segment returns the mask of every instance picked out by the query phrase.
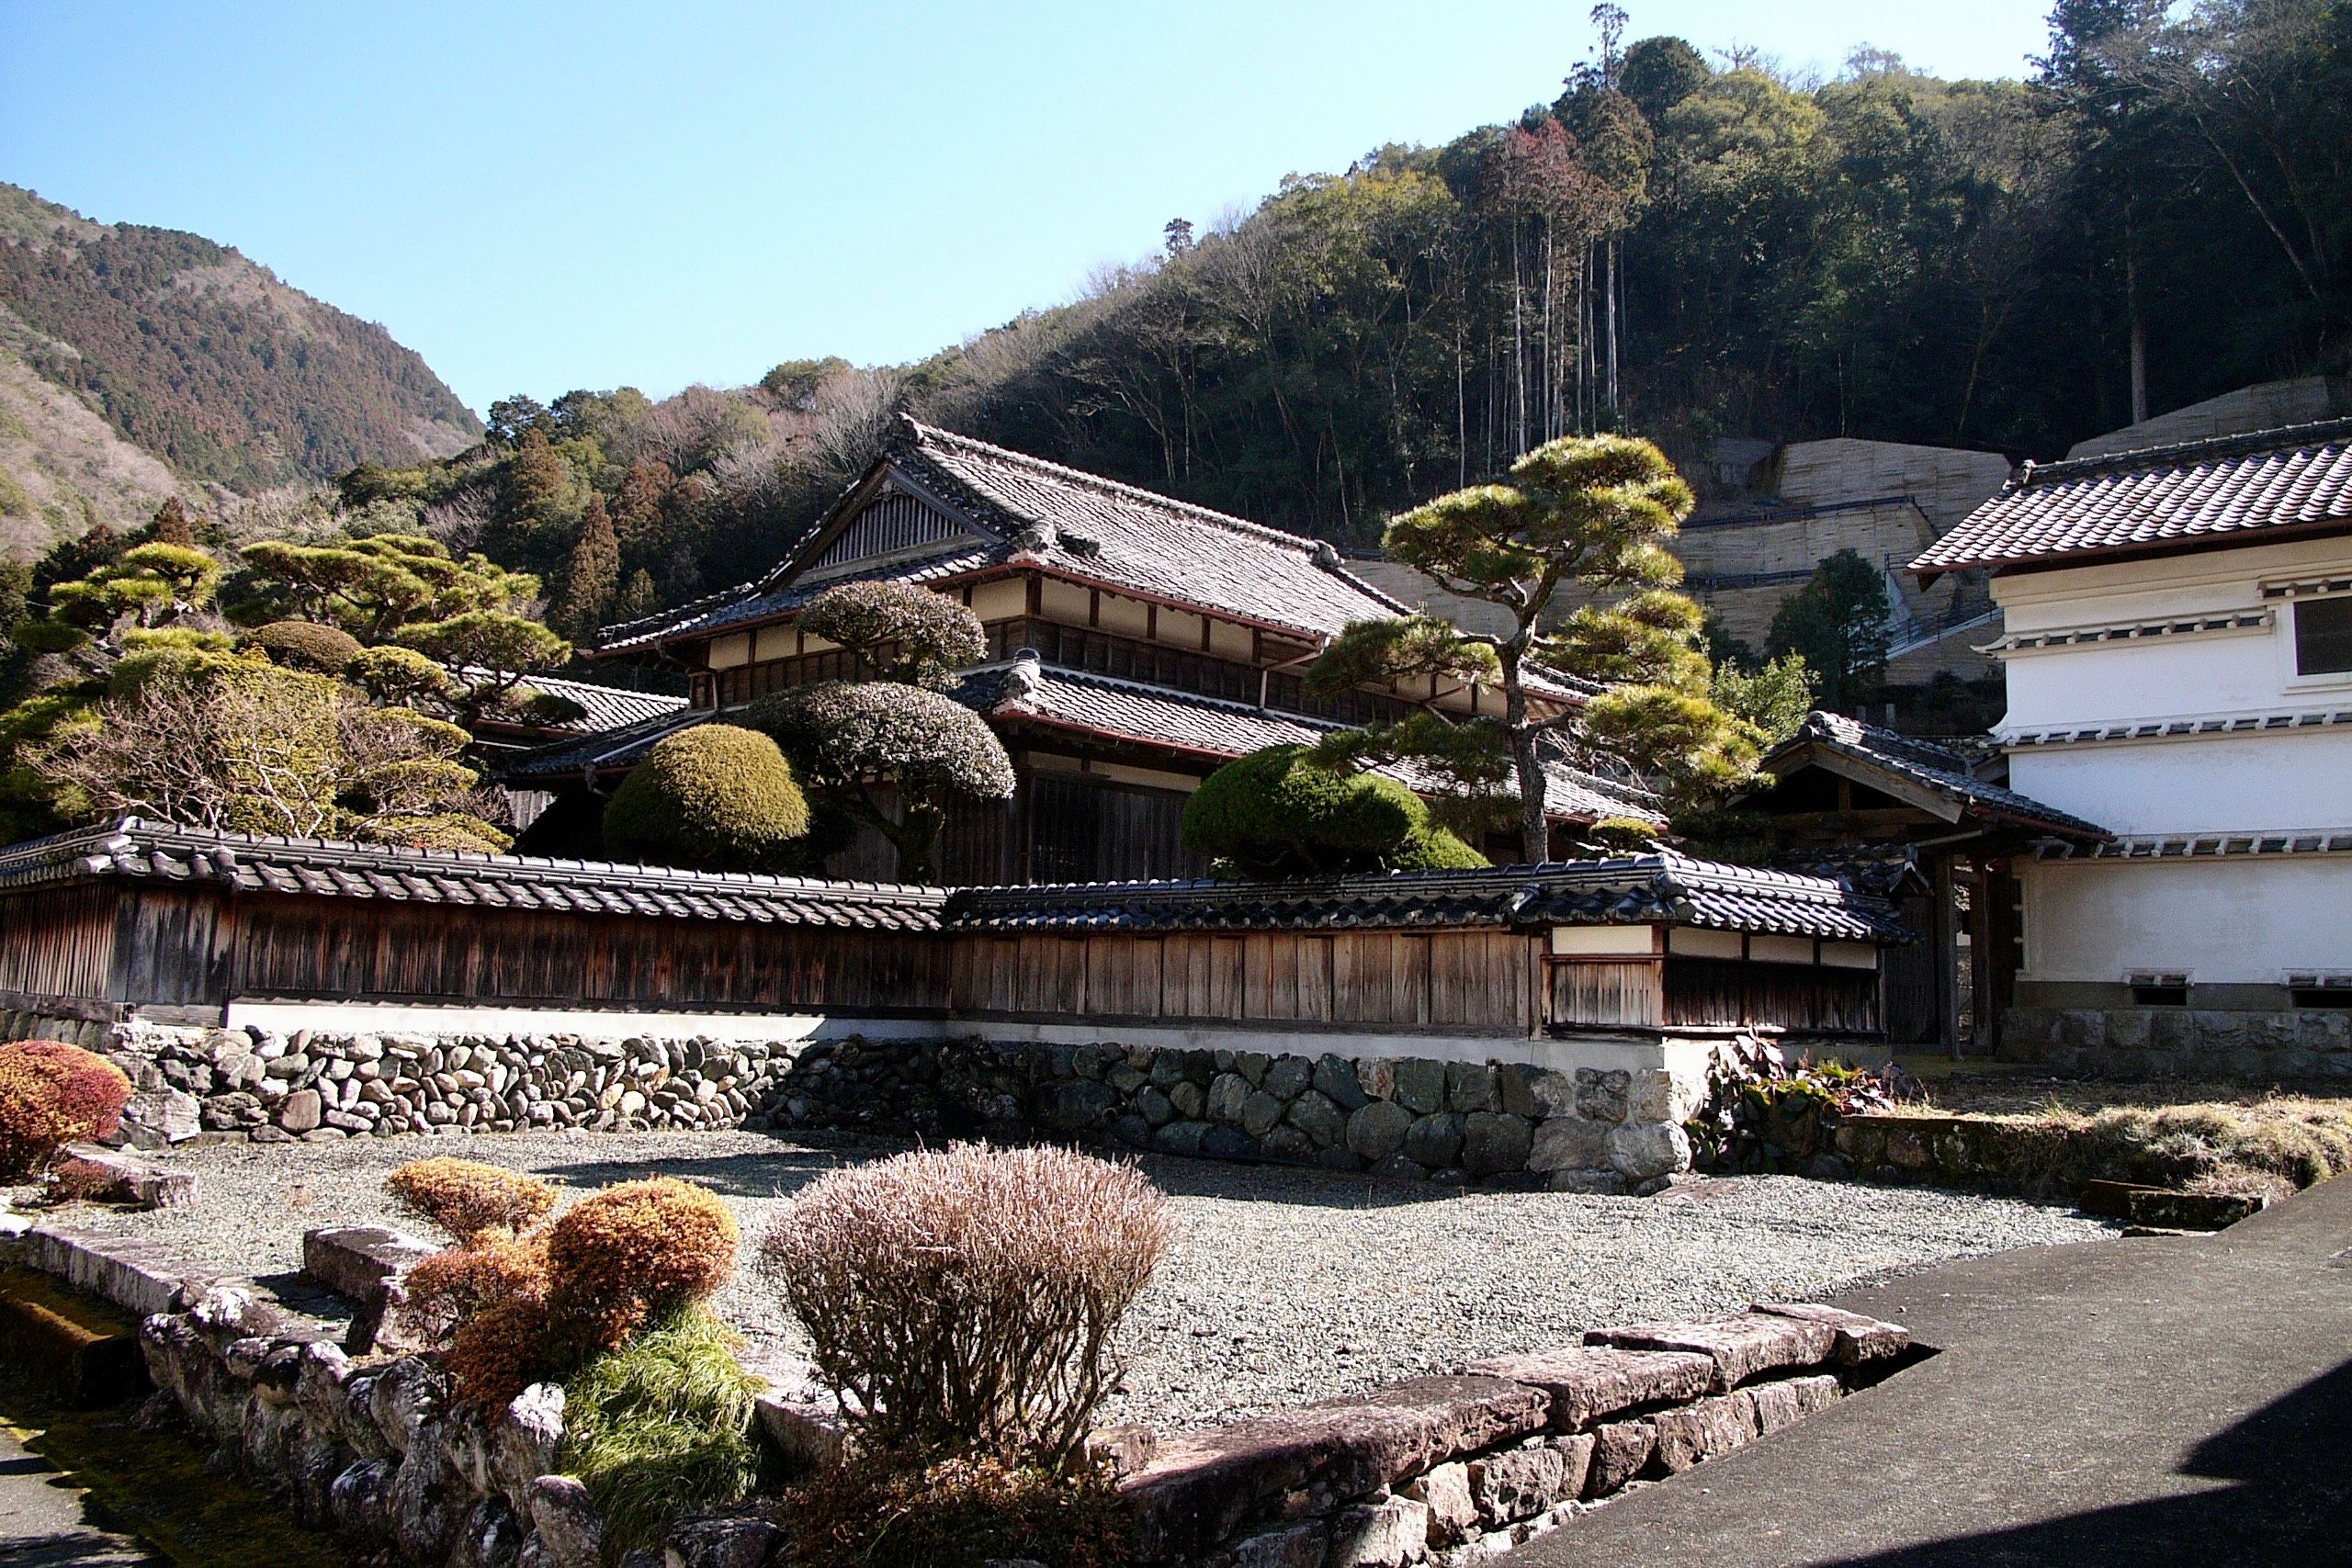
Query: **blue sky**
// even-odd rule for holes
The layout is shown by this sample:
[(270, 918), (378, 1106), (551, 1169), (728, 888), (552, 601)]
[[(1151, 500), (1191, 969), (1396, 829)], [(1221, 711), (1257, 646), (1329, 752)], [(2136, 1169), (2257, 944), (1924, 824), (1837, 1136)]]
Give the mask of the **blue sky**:
[[(1165, 221), (1254, 203), (1289, 172), (1336, 170), (1384, 141), (1436, 142), (1549, 97), (1592, 42), (1584, 5), (1463, 0), (1417, 4), (1204, 0), (1185, 4), (621, 5), (151, 4), (134, 0), (0, 0), (0, 176), (98, 218), (189, 229), (237, 247), (294, 285), (392, 330), (478, 410), (504, 393), (633, 384), (660, 396), (692, 382), (742, 383), (780, 359), (833, 353), (865, 363), (905, 361), (1076, 291), (1096, 265), (1151, 254)], [(1632, 36), (1675, 32), (1705, 48), (1750, 43), (1794, 68), (1829, 73), (1863, 41), (1946, 75), (2019, 75), (2044, 40), (2045, 0), (1912, 6), (1844, 0), (1762, 6), (1719, 0), (1626, 0)]]

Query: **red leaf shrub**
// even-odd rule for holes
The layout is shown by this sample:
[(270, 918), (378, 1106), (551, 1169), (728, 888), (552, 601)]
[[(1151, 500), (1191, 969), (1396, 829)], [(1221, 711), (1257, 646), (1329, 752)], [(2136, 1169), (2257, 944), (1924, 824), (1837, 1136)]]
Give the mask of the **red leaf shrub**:
[(416, 1323), (437, 1339), (445, 1339), (479, 1314), (501, 1302), (520, 1298), (545, 1301), (548, 1280), (544, 1241), (537, 1238), (515, 1239), (495, 1232), (481, 1232), (463, 1246), (431, 1255), (415, 1264), (401, 1280), (407, 1305)]
[(106, 1138), (115, 1133), (132, 1092), (130, 1081), (112, 1063), (78, 1046), (53, 1041), (29, 1041), (0, 1045), (0, 1177), (24, 1176), (42, 1167), (64, 1143)]

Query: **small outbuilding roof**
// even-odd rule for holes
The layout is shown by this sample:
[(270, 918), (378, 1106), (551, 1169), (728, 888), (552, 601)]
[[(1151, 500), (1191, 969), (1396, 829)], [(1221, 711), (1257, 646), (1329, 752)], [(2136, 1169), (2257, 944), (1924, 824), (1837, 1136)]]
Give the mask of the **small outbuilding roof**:
[(1759, 767), (1766, 775), (1783, 778), (1816, 762), (1900, 797), (1912, 796), (1942, 803), (1946, 809), (1937, 813), (1955, 820), (1970, 817), (2072, 837), (2102, 840), (2108, 831), (2096, 824), (1974, 776), (1968, 758), (1955, 749), (1817, 709), (1808, 714), (1797, 733), (1764, 758)]
[(1909, 565), (1926, 580), (1953, 570), (2068, 565), (2086, 558), (2176, 552), (2352, 528), (2352, 418), (2061, 462), (2022, 465), (2001, 490)]

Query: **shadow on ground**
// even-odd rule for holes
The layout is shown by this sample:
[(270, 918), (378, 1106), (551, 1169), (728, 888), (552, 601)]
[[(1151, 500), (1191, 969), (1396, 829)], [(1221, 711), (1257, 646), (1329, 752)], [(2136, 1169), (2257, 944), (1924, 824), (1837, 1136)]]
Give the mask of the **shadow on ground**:
[(2352, 1427), (2352, 1361), (2348, 1361), (2199, 1443), (2180, 1473), (2233, 1483), (2207, 1492), (2112, 1506), (2027, 1526), (1840, 1560), (1845, 1568), (2005, 1568), (2010, 1565), (2064, 1563), (2072, 1568), (2162, 1562), (2294, 1564), (2352, 1561), (2352, 1448), (2344, 1438)]
[[(891, 1156), (915, 1145), (864, 1135), (795, 1134), (778, 1137), (770, 1150), (708, 1156), (676, 1156), (631, 1160), (598, 1159), (534, 1163), (535, 1172), (582, 1191), (615, 1182), (665, 1176), (698, 1182), (723, 1195), (752, 1198), (788, 1197), (831, 1170)], [(1113, 1159), (1131, 1159), (1170, 1195), (1240, 1202), (1311, 1203), (1343, 1209), (1387, 1208), (1445, 1201), (1464, 1194), (1458, 1187), (1392, 1181), (1306, 1168), (1188, 1158), (1110, 1149), (1096, 1151)]]

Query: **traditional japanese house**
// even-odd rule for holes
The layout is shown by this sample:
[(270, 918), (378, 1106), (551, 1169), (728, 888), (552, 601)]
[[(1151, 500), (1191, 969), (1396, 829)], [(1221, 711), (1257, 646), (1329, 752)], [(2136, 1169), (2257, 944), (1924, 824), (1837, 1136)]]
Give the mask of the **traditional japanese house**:
[[(1404, 614), (1408, 608), (1355, 574), (1331, 546), (1008, 451), (908, 419), (867, 471), (764, 579), (673, 613), (615, 629), (594, 656), (684, 671), (693, 690), (687, 707), (527, 755), (505, 770), (514, 787), (605, 793), (660, 737), (788, 687), (861, 674), (854, 656), (797, 627), (798, 611), (829, 586), (881, 578), (921, 584), (968, 604), (987, 628), (989, 660), (967, 673), (957, 695), (986, 716), (1012, 753), (1019, 786), (1011, 804), (954, 810), (941, 845), (944, 879), (952, 885), (1183, 876), (1206, 869), (1179, 841), (1184, 796), (1224, 761), (1272, 744), (1311, 741), (1334, 729), (1428, 707), (1460, 716), (1501, 713), (1498, 690), (1440, 679), (1318, 697), (1306, 690), (1304, 669), (1348, 623)], [(1639, 788), (1559, 764), (1553, 765), (1546, 805), (1564, 851), (1576, 826), (1611, 816), (1659, 820), (1657, 803)], [(865, 837), (828, 860), (832, 874), (888, 876), (895, 866), (878, 837)], [(1586, 696), (1572, 681), (1544, 681), (1537, 702), (1555, 711)], [(1408, 769), (1398, 776), (1426, 793), (1434, 782)]]
[(1923, 579), (1956, 570), (1987, 570), (2003, 611), (2007, 713), (1997, 731), (2015, 788), (2111, 829), (2113, 837), (2052, 836), (2019, 863), (2024, 951), (2003, 1049), (2091, 1067), (2294, 1077), (2343, 1070), (2352, 996), (2352, 419), (2021, 468), (2001, 492), (1912, 564)]

